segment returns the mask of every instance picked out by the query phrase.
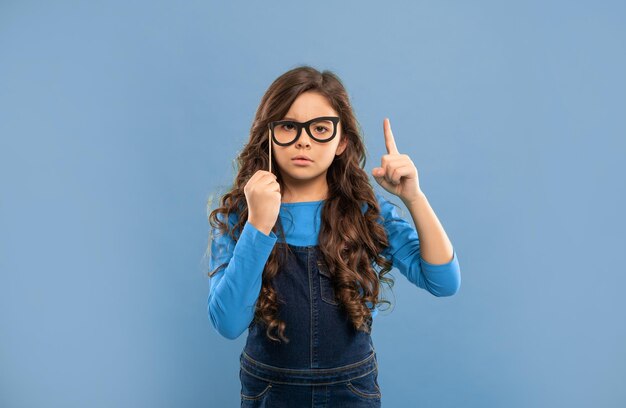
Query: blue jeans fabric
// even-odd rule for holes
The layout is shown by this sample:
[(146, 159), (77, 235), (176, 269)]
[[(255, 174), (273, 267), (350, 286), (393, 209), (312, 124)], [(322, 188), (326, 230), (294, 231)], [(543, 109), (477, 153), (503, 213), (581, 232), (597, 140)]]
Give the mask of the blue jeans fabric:
[(382, 395), (377, 381), (378, 369), (376, 354), (370, 334), (355, 329), (346, 313), (336, 298), (328, 267), (325, 263), (318, 246), (297, 246), (277, 241), (276, 245), (289, 247), (289, 254), (282, 263), (283, 267), (271, 282), (280, 301), (279, 318), (286, 323), (285, 336), (289, 339), (289, 343), (272, 341), (266, 336), (265, 327), (253, 321), (249, 327), (247, 341), (240, 357), (241, 407), (343, 407), (380, 407)]

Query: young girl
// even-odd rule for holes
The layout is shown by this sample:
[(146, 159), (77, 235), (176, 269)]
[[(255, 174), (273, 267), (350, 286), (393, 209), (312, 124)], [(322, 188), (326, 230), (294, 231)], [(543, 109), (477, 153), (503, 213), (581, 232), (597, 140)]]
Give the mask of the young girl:
[(240, 356), (241, 407), (381, 407), (376, 353), (370, 334), (377, 303), (391, 303), (379, 298), (381, 282), (394, 284), (386, 275), (394, 266), (414, 284), (436, 296), (451, 296), (459, 290), (460, 270), (456, 253), (419, 187), (417, 171), (408, 155), (398, 153), (388, 120), (383, 121), (387, 153), (371, 174), (386, 191), (399, 197), (410, 210), (416, 228), (399, 216), (393, 204), (374, 191), (365, 170), (365, 146), (345, 88), (335, 73), (302, 66), (288, 71), (275, 80), (263, 96), (251, 129), (250, 139), (238, 157), (239, 169), (233, 189), (221, 198), (220, 205), (209, 216), (212, 232), (210, 251), (211, 288), (208, 300), (208, 314), (215, 329), (226, 338), (235, 339), (248, 328), (247, 342)]

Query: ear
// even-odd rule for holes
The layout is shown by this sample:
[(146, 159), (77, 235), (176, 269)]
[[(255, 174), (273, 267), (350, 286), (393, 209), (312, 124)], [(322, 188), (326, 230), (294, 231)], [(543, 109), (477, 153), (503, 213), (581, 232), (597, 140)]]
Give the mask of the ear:
[(344, 151), (346, 149), (348, 140), (347, 139), (342, 137), (342, 138), (337, 148), (336, 152), (336, 156), (340, 156)]

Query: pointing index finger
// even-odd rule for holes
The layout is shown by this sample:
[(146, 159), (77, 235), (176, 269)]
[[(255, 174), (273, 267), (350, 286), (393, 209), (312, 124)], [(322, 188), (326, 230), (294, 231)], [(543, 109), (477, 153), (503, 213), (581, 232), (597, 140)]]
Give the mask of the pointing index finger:
[(386, 147), (388, 154), (397, 154), (399, 153), (397, 148), (395, 142), (391, 128), (389, 119), (385, 117), (383, 126), (384, 130), (384, 134)]

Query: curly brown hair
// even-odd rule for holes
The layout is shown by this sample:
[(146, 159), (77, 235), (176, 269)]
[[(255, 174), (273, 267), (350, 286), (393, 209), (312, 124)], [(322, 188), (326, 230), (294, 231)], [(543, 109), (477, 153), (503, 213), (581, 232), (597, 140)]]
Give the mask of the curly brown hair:
[[(379, 299), (381, 282), (393, 287), (394, 280), (385, 276), (392, 269), (392, 261), (380, 255), (388, 245), (387, 235), (380, 217), (380, 208), (364, 167), (366, 162), (366, 151), (360, 129), (344, 86), (336, 74), (328, 70), (321, 72), (308, 65), (303, 65), (285, 72), (272, 83), (261, 99), (250, 132), (250, 138), (237, 157), (238, 169), (236, 179), (230, 190), (221, 197), (219, 207), (212, 211), (208, 217), (212, 227), (223, 233), (227, 231), (235, 242), (248, 218), (248, 209), (243, 187), (257, 170), (269, 168), (268, 142), (267, 131), (269, 122), (282, 119), (296, 98), (304, 92), (313, 91), (325, 96), (331, 105), (339, 113), (343, 136), (347, 139), (348, 144), (343, 154), (336, 156), (326, 174), (329, 191), (321, 212), (321, 223), (318, 241), (320, 250), (331, 274), (337, 298), (356, 329), (370, 333), (372, 321), (371, 311), (365, 303), (370, 301), (373, 308), (380, 303), (390, 304), (388, 300)], [(275, 245), (263, 270), (262, 286), (256, 305), (253, 322), (266, 325), (266, 335), (273, 341), (281, 342), (272, 332), (277, 331), (278, 336), (285, 342), (290, 342), (284, 335), (286, 324), (277, 318), (280, 300), (278, 294), (271, 285), (272, 279), (279, 273), (288, 249), (288, 245)], [(279, 216), (272, 230), (285, 242), (283, 227)], [(238, 214), (238, 221), (230, 231), (227, 222), (231, 213)], [(277, 180), (283, 190), (283, 184), (279, 169), (272, 158), (273, 166), (277, 171)], [(227, 265), (220, 265), (207, 274), (211, 277)], [(224, 214), (225, 223), (218, 218), (218, 214)], [(374, 264), (381, 267), (379, 272), (374, 268)], [(359, 294), (359, 286), (364, 294)]]

